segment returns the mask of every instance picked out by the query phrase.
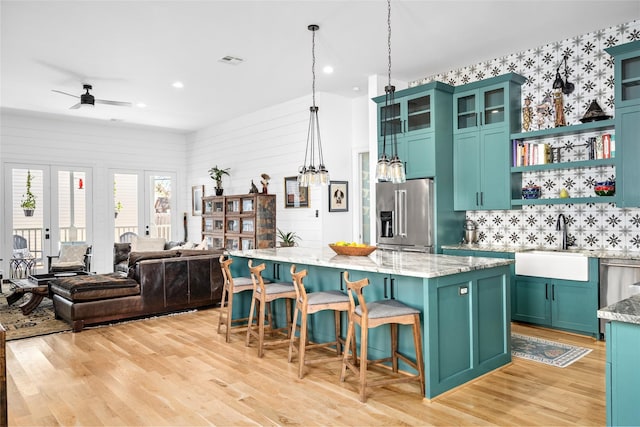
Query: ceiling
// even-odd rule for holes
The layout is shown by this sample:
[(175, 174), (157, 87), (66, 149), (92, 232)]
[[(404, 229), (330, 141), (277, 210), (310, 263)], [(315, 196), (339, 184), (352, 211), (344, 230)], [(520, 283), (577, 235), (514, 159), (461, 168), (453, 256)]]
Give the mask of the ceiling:
[[(387, 8), (385, 0), (263, 1), (220, 0), (138, 1), (42, 1), (0, 0), (1, 44), (0, 104), (1, 108), (162, 127), (187, 132), (302, 96), (311, 96), (311, 32), (306, 29), (311, 23), (321, 26), (316, 35), (316, 90), (351, 97), (366, 95), (368, 75), (387, 75)], [(430, 1), (392, 0), (392, 79), (409, 81), (580, 35), (640, 18), (640, 1), (590, 0)], [(93, 84), (92, 94), (98, 99), (146, 103), (145, 108), (98, 104), (92, 109), (68, 109), (79, 100), (52, 90), (81, 95), (83, 83)], [(235, 66), (219, 61), (227, 55), (245, 60)], [(331, 64), (335, 72), (324, 75), (322, 67)], [(174, 80), (184, 82), (182, 90), (171, 87)]]

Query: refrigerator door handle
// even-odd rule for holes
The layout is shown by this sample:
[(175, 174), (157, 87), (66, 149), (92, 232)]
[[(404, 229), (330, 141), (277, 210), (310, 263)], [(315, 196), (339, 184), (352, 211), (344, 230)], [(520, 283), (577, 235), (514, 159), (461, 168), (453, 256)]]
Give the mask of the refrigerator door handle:
[(401, 237), (407, 237), (407, 190), (396, 190), (396, 209), (398, 213), (398, 235)]

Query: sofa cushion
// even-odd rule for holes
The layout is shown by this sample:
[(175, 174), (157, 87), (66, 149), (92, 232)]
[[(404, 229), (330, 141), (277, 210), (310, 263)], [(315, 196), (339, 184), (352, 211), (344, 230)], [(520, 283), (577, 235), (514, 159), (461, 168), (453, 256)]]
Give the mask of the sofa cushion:
[(169, 258), (181, 256), (180, 255), (178, 250), (157, 250), (159, 251), (136, 252), (132, 251), (129, 255), (129, 267), (134, 266), (137, 262), (145, 260)]
[(131, 252), (156, 251), (160, 251), (165, 249), (165, 244), (166, 240), (163, 238), (153, 238), (147, 237), (139, 236), (133, 238), (131, 244)]
[(110, 273), (101, 275), (86, 275), (63, 278), (51, 281), (51, 292), (74, 302), (99, 300), (113, 298), (136, 295), (140, 294), (140, 286), (136, 281), (126, 277), (119, 273)]
[(220, 255), (224, 253), (224, 249), (198, 250), (200, 249), (180, 249), (178, 250), (180, 258), (181, 257), (195, 256), (208, 255)]

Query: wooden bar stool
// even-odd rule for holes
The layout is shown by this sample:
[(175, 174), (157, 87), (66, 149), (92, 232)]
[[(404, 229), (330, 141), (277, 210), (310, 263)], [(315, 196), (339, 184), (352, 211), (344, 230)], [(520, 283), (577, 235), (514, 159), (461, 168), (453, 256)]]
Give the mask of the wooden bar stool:
[[(264, 352), (264, 347), (267, 345), (271, 346), (281, 344), (285, 344), (289, 342), (289, 336), (291, 320), (291, 300), (296, 299), (296, 294), (295, 289), (292, 283), (272, 282), (266, 284), (260, 273), (266, 268), (264, 263), (254, 267), (249, 259), (248, 264), (251, 273), (251, 277), (253, 284), (253, 293), (248, 324), (246, 339), (246, 346), (250, 346), (250, 340), (252, 336), (258, 338), (258, 356), (263, 358)], [(280, 298), (285, 298), (286, 304), (286, 319), (287, 323), (286, 328), (282, 328), (274, 329), (271, 310), (269, 303)], [(273, 335), (286, 331), (286, 339), (272, 340), (265, 342), (265, 315), (268, 319), (269, 333)], [(253, 325), (253, 318), (256, 307), (256, 300), (258, 305), (257, 329)]]
[(225, 336), (226, 342), (230, 342), (230, 333), (232, 329), (244, 329), (246, 325), (238, 325), (232, 326), (233, 323), (247, 323), (248, 317), (233, 319), (233, 305), (234, 295), (246, 291), (253, 291), (253, 283), (250, 277), (241, 277), (233, 278), (230, 270), (230, 266), (233, 261), (231, 258), (225, 260), (222, 254), (219, 259), (224, 282), (220, 308), (221, 306), (217, 332), (221, 333), (222, 326), (226, 327)]
[[(296, 272), (296, 266), (292, 265), (290, 269), (296, 294), (296, 298), (289, 346), (288, 361), (291, 362), (294, 350), (298, 352), (299, 378), (303, 379), (303, 369), (305, 364), (309, 365), (339, 360), (342, 355), (341, 348), (345, 341), (341, 338), (341, 312), (349, 312), (349, 297), (343, 292), (336, 290), (307, 293), (302, 279), (307, 276), (307, 270)], [(308, 315), (323, 310), (334, 310), (335, 340), (329, 342), (308, 344)], [(310, 359), (306, 358), (306, 350), (317, 348), (329, 348), (335, 346), (336, 352), (335, 356)], [(301, 318), (299, 332), (298, 347), (295, 346), (298, 313)], [(355, 343), (353, 349), (355, 350)]]
[[(348, 272), (344, 271), (343, 275), (347, 286), (350, 303), (349, 314), (349, 321), (340, 379), (342, 383), (345, 379), (347, 367), (359, 376), (360, 398), (362, 402), (366, 402), (366, 388), (396, 383), (415, 381), (419, 382), (422, 396), (425, 397), (425, 381), (420, 320), (420, 311), (395, 300), (383, 300), (366, 303), (363, 294), (363, 288), (370, 284), (367, 278), (354, 282), (348, 281)], [(389, 323), (391, 330), (391, 357), (368, 361), (367, 357), (368, 341), (368, 330)], [(402, 360), (417, 371), (417, 375), (404, 375), (367, 382), (367, 366), (392, 361), (392, 372), (398, 373), (398, 359)], [(413, 334), (416, 357), (415, 362), (398, 352), (398, 324), (413, 325)], [(355, 324), (360, 325), (361, 334), (360, 347), (360, 362), (358, 367), (356, 353), (352, 352), (351, 361), (348, 349), (355, 339)], [(354, 293), (356, 295), (359, 305), (355, 306)]]

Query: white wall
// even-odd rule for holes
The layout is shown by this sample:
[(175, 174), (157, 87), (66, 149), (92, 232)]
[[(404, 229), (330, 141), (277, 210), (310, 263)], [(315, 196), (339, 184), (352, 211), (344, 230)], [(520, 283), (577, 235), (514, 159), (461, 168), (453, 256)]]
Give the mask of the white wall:
[[(18, 111), (3, 109), (0, 113), (0, 160), (3, 171), (8, 163), (21, 163), (47, 165), (83, 166), (92, 168), (93, 180), (84, 184), (93, 191), (93, 203), (91, 217), (93, 224), (94, 270), (100, 272), (112, 271), (113, 231), (113, 184), (109, 179), (109, 169), (146, 170), (172, 172), (177, 174), (176, 188), (185, 188), (186, 157), (185, 152), (185, 135), (165, 129), (125, 126), (121, 124), (94, 120), (73, 120), (61, 116), (28, 114)], [(182, 223), (182, 212), (190, 211), (190, 193), (177, 191), (177, 219), (173, 238), (179, 239), (183, 238)], [(11, 250), (11, 233), (5, 220), (7, 210), (3, 210), (0, 233), (3, 251), (0, 257), (4, 259), (5, 272)], [(4, 182), (0, 182), (0, 200), (7, 204)], [(0, 180), (5, 180), (2, 172)]]
[[(248, 194), (252, 178), (260, 190), (260, 174), (267, 173), (271, 178), (268, 192), (277, 195), (277, 227), (285, 231), (295, 231), (302, 239), (301, 246), (316, 246), (339, 240), (353, 239), (353, 208), (346, 213), (328, 212), (328, 197), (326, 188), (310, 187), (310, 208), (285, 208), (283, 196), (284, 190), (284, 177), (295, 176), (304, 159), (309, 120), (309, 108), (311, 104), (311, 95), (277, 105), (222, 123), (213, 125), (188, 136), (187, 161), (189, 165), (188, 185), (205, 184), (205, 195), (214, 195), (214, 183), (206, 172), (214, 165), (224, 168), (230, 168), (230, 176), (222, 178), (225, 194)], [(352, 128), (353, 100), (325, 93), (317, 93), (316, 104), (319, 108), (319, 119), (324, 159), (332, 180), (345, 180), (350, 182), (350, 208), (354, 195), (351, 159), (354, 133)], [(200, 231), (200, 217), (189, 216), (189, 236), (196, 236)]]

